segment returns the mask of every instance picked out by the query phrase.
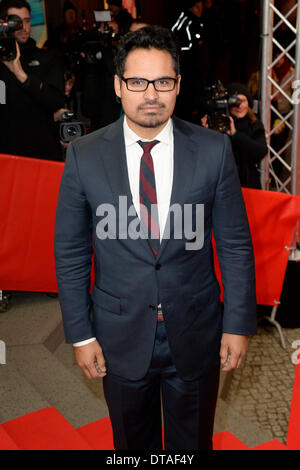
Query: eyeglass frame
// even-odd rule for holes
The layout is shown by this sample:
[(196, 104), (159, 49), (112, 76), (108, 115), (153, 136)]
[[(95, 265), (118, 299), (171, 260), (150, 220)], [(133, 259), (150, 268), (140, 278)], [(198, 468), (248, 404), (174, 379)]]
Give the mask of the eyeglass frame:
[[(131, 77), (125, 78), (124, 76), (120, 76), (121, 80), (125, 82), (127, 90), (133, 92), (144, 92), (148, 89), (149, 85), (149, 84), (153, 84), (155, 91), (160, 92), (169, 92), (174, 90), (175, 88), (175, 86), (178, 81), (178, 76), (176, 77), (161, 77), (154, 80), (149, 80), (145, 78), (139, 77)], [(132, 80), (133, 79), (145, 80), (147, 83), (147, 85), (145, 89), (141, 90), (132, 90), (128, 88), (128, 80)], [(163, 79), (170, 79), (174, 81), (174, 85), (172, 89), (168, 90), (157, 90), (155, 83), (155, 82)]]

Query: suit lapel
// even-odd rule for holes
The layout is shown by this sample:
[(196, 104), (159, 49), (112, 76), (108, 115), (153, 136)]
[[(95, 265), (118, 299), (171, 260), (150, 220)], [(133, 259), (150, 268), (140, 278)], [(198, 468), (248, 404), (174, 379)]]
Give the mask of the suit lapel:
[[(126, 210), (128, 215), (130, 209), (131, 216), (138, 217), (138, 216), (134, 208), (133, 200), (130, 187), (127, 164), (123, 127), (123, 117), (122, 117), (112, 125), (104, 136), (107, 143), (107, 150), (103, 156), (103, 160), (108, 180), (114, 197), (116, 202), (116, 206), (120, 209), (119, 204), (119, 196), (126, 196)], [(152, 250), (147, 240), (142, 238), (138, 238), (137, 242), (145, 250), (148, 255), (153, 258)]]
[(132, 205), (132, 197), (130, 188), (126, 157), (124, 137), (123, 132), (123, 118), (121, 118), (111, 126), (104, 136), (107, 143), (107, 149), (103, 156), (103, 160), (110, 185), (117, 204), (119, 203), (119, 195), (127, 196), (128, 206)]
[[(194, 152), (195, 150), (191, 140), (192, 133), (187, 124), (175, 117), (173, 119), (174, 145), (174, 166), (173, 183), (171, 197), (170, 206), (177, 204), (183, 207), (194, 175), (196, 160), (194, 157)], [(158, 257), (160, 258), (167, 244), (169, 239), (171, 239), (174, 233), (174, 224), (170, 224), (170, 210), (166, 226), (166, 227), (170, 226), (170, 237), (166, 239), (167, 233), (165, 228), (165, 230)]]

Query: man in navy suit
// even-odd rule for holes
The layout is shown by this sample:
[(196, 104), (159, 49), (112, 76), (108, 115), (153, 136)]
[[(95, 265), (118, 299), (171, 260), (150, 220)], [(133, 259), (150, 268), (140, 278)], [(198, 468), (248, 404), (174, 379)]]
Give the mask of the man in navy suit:
[[(111, 125), (78, 139), (69, 146), (57, 207), (55, 243), (56, 269), (66, 340), (74, 345), (76, 361), (88, 378), (103, 377), (103, 385), (112, 424), (115, 449), (162, 449), (161, 399), (163, 407), (165, 449), (211, 449), (214, 417), (221, 363), (225, 372), (239, 367), (247, 349), (247, 336), (256, 333), (256, 306), (254, 260), (250, 233), (239, 181), (227, 136), (172, 117), (180, 85), (179, 60), (177, 48), (170, 32), (159, 27), (148, 26), (123, 37), (116, 58), (115, 92), (122, 102), (124, 116)], [(214, 271), (212, 233), (215, 239), (224, 290), (224, 309), (221, 310), (219, 285)], [(94, 260), (95, 280), (90, 296), (92, 256)]]

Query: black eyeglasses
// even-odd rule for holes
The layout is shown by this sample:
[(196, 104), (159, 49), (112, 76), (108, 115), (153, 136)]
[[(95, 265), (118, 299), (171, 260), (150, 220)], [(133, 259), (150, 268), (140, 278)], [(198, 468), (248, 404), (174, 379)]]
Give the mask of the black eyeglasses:
[(146, 91), (150, 83), (152, 83), (156, 91), (161, 92), (166, 92), (174, 90), (176, 84), (178, 79), (169, 77), (164, 77), (153, 80), (147, 80), (149, 79), (135, 77), (131, 78), (125, 78), (122, 76), (121, 78), (126, 84), (128, 90), (135, 92), (142, 92)]

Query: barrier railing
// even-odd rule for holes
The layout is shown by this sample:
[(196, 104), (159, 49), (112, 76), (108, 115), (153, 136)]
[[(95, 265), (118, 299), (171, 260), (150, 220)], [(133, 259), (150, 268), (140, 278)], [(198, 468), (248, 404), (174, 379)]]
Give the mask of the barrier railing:
[[(61, 163), (0, 154), (0, 289), (10, 291), (53, 292), (57, 292), (54, 258), (54, 223), (59, 187), (64, 164)], [(257, 304), (277, 306), (280, 300), (295, 224), (300, 217), (300, 197), (276, 192), (242, 188), (253, 241), (257, 287)], [(216, 272), (221, 284), (221, 279), (216, 255)], [(274, 322), (277, 310), (274, 309)]]

